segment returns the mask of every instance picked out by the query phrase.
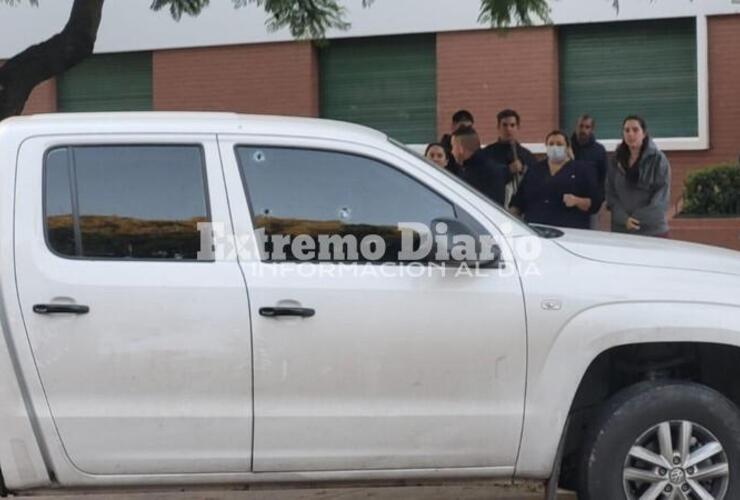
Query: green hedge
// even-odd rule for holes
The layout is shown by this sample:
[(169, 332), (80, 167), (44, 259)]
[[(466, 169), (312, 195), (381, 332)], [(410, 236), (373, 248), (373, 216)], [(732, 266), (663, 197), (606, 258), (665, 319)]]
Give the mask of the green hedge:
[(686, 178), (684, 196), (684, 207), (681, 215), (719, 217), (740, 216), (740, 165), (725, 164), (709, 167), (692, 173)]

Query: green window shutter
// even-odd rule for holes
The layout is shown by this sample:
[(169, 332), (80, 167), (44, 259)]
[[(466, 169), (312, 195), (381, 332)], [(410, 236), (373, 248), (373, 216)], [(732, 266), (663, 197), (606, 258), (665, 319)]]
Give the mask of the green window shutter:
[(58, 109), (62, 112), (107, 111), (146, 111), (152, 109), (152, 61), (150, 52), (96, 55), (85, 60), (62, 75), (58, 80)]
[(561, 125), (564, 130), (572, 130), (579, 114), (588, 113), (596, 118), (599, 138), (610, 139), (619, 138), (623, 118), (630, 114), (638, 114), (646, 118), (651, 136), (657, 137), (697, 137), (698, 131), (696, 24), (694, 18), (569, 26), (560, 28), (560, 89)]
[(411, 35), (404, 36), (343, 40), (335, 40), (320, 51), (320, 104), (322, 117), (358, 123), (380, 130), (401, 141), (409, 143), (425, 143), (434, 140), (436, 133), (436, 39), (434, 35)]

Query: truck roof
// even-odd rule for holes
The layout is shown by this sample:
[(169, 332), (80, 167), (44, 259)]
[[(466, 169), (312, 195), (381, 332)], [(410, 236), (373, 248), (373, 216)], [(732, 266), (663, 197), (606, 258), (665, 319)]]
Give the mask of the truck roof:
[(42, 114), (9, 118), (0, 123), (0, 135), (9, 130), (27, 136), (54, 134), (99, 133), (153, 133), (274, 135), (334, 139), (366, 143), (388, 140), (386, 135), (370, 128), (354, 124), (324, 119), (310, 118), (213, 112), (106, 112), (104, 113), (74, 113)]

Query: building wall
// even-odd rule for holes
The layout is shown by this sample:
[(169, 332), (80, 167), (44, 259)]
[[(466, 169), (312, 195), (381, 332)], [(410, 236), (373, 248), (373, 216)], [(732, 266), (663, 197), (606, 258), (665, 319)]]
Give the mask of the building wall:
[(476, 128), (485, 144), (496, 140), (496, 113), (505, 108), (515, 108), (522, 117), (522, 142), (543, 142), (546, 134), (558, 126), (559, 118), (558, 95), (559, 89), (558, 47), (556, 29), (552, 27), (518, 29), (502, 32), (488, 30), (438, 34), (437, 41), (438, 131), (440, 135), (449, 131), (451, 116), (458, 109), (468, 109), (476, 117)]
[(318, 68), (316, 52), (311, 42), (294, 42), (161, 51), (153, 52), (153, 110), (230, 111), (244, 113), (296, 115), (303, 116), (318, 116)]
[(686, 176), (691, 171), (717, 163), (737, 161), (740, 151), (740, 63), (740, 15), (710, 17), (708, 21), (709, 37), (709, 97), (710, 149), (706, 151), (680, 152), (668, 152), (673, 170), (672, 197), (674, 202), (678, 203), (683, 191), (683, 183)]
[(23, 114), (51, 113), (57, 111), (57, 97), (56, 84), (54, 79), (44, 82), (35, 88), (31, 94), (24, 108)]
[[(708, 21), (709, 37), (709, 89), (710, 149), (706, 151), (688, 152), (673, 152), (667, 153), (673, 169), (672, 196), (675, 208), (680, 210), (680, 202), (683, 191), (683, 182), (690, 172), (712, 164), (737, 161), (740, 151), (740, 64), (740, 15), (710, 17)], [(679, 239), (727, 247), (740, 250), (740, 219), (702, 219), (678, 218), (671, 221), (672, 237)]]
[[(559, 68), (557, 31), (553, 27), (513, 30), (502, 35), (491, 31), (440, 33), (437, 39), (438, 73), (438, 109), (437, 126), (440, 135), (448, 131), (452, 113), (459, 109), (469, 109), (476, 118), (476, 125), (485, 144), (496, 139), (495, 122), (496, 111), (510, 106), (522, 114), (522, 142), (541, 143), (548, 132), (559, 126)], [(740, 63), (740, 15), (709, 16), (709, 97), (710, 149), (701, 151), (671, 151), (667, 153), (673, 167), (672, 200), (675, 209), (679, 208), (686, 176), (692, 171), (717, 163), (736, 161), (740, 155)]]
[[(236, 10), (232, 1), (213, 1), (198, 17), (184, 16), (178, 21), (173, 20), (166, 8), (157, 13), (150, 11), (151, 1), (128, 1), (105, 2), (100, 31), (96, 45), (96, 53), (143, 51), (290, 41), (292, 37), (289, 29), (269, 30), (266, 25), (268, 17), (263, 8), (252, 5)], [(346, 21), (352, 25), (348, 30), (330, 29), (327, 34), (330, 39), (353, 37), (383, 36), (416, 33), (450, 32), (485, 29), (485, 23), (478, 22), (481, 0), (413, 0), (374, 2), (370, 8), (362, 8), (360, 0), (339, 0), (339, 4), (346, 9)], [(740, 3), (730, 0), (682, 0), (651, 2), (644, 0), (624, 0), (617, 11), (609, 0), (549, 0), (555, 25), (668, 18), (740, 13)], [(59, 31), (69, 15), (71, 0), (43, 1), (34, 6), (31, 2), (17, 2), (13, 8), (3, 8), (0, 18), (0, 31), (3, 35), (3, 42), (0, 46), (0, 58), (7, 58)]]
[[(451, 113), (463, 107), (473, 112), (484, 143), (496, 140), (496, 113), (507, 106), (516, 109), (522, 114), (522, 142), (541, 144), (546, 133), (559, 125), (559, 61), (557, 27), (534, 27), (509, 30), (503, 33), (487, 30), (446, 32), (438, 33), (436, 39), (437, 71), (437, 135), (448, 132)], [(319, 116), (319, 68), (317, 51), (310, 42), (278, 43), (154, 51), (153, 56), (153, 104), (155, 110), (221, 110), (241, 112)], [(673, 170), (672, 199), (674, 212), (679, 210), (685, 177), (692, 171), (717, 163), (736, 161), (740, 152), (740, 58), (740, 14), (708, 17), (710, 150), (700, 151), (667, 151)], [(731, 246), (727, 239), (740, 241), (740, 235), (724, 226), (676, 220), (674, 226), (681, 237)], [(24, 113), (54, 112), (57, 108), (56, 83), (51, 79), (35, 89), (25, 108)]]

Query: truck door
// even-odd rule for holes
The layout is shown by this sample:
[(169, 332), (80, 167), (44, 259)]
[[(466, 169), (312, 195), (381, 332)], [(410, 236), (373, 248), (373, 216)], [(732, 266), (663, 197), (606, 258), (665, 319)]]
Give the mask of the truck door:
[[(390, 255), (381, 262), (366, 261), (346, 248), (318, 260), (301, 261), (292, 242), (282, 256), (273, 238), (270, 254), (244, 249), (241, 261), (248, 283), (253, 324), (255, 379), (254, 471), (290, 471), (505, 467), (514, 466), (522, 425), (526, 360), (526, 333), (522, 290), (514, 267), (481, 275), (430, 273), (427, 265), (404, 266)], [(396, 246), (396, 224), (403, 222), (430, 224), (434, 218), (465, 218), (464, 200), (446, 196), (444, 183), (430, 187), (403, 170), (403, 162), (374, 148), (329, 141), (302, 139), (219, 137), (234, 220), (239, 236), (262, 230), (268, 236), (306, 237), (298, 247), (310, 248), (320, 235), (381, 236), (390, 248)], [(480, 216), (481, 224), (493, 234), (497, 228)]]
[(212, 252), (202, 253), (198, 223), (217, 222), (232, 232), (215, 136), (90, 136), (35, 138), (24, 143), (17, 164), (15, 251), (18, 291), (28, 337), (53, 420), (68, 458), (79, 470), (91, 474), (116, 474), (242, 472), (251, 470), (252, 416), (250, 318), (244, 279), (237, 262), (213, 257)]

